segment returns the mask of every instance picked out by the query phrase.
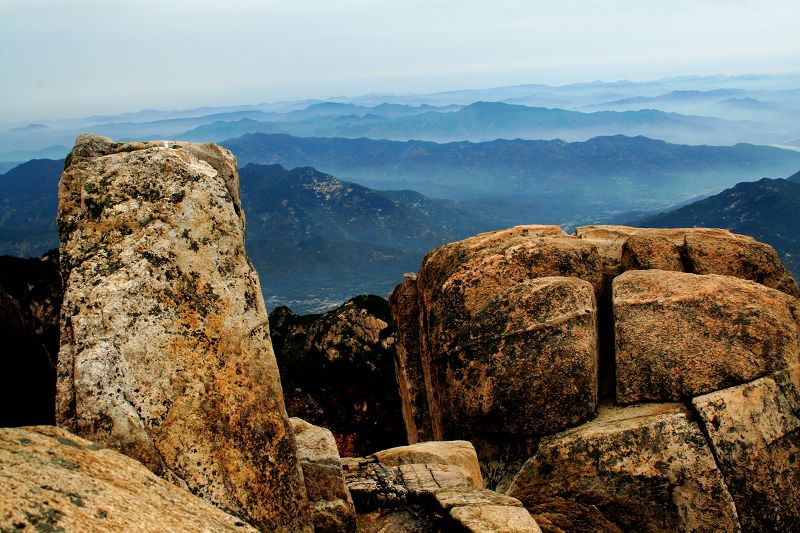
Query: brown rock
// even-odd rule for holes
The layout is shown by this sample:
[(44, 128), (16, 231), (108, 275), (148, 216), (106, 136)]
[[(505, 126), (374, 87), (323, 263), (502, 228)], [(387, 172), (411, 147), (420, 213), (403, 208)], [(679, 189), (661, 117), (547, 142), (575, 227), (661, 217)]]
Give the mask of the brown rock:
[(333, 434), (328, 430), (311, 424), (299, 418), (290, 418), (296, 440), (299, 458), (302, 469), (313, 521), (315, 532), (354, 532), (356, 527), (355, 511), (352, 499), (346, 485), (341, 462)]
[(402, 410), (409, 444), (431, 440), (433, 437), (428, 409), (428, 401), (420, 347), (419, 328), (419, 294), (417, 286), (416, 275), (396, 287), (389, 297), (392, 316), (397, 326), (397, 335), (395, 365), (395, 371), (402, 403)]
[(244, 250), (244, 219), (240, 207), (235, 157), (218, 146), (168, 142), (116, 143), (102, 137), (80, 136), (60, 182), (58, 223), (61, 241), (61, 265), (65, 283), (56, 413), (58, 424), (138, 459), (154, 472), (266, 530), (311, 530), (310, 516), (292, 431), (285, 410), (278, 371), (271, 347), (267, 317), (258, 280)]
[(0, 429), (0, 531), (164, 531), (253, 532), (257, 531), (237, 518), (225, 513), (199, 498), (156, 476), (137, 461), (52, 426)]
[(693, 403), (708, 434), (721, 470), (738, 509), (742, 526), (745, 531), (766, 531), (783, 532), (800, 530), (800, 365), (791, 368), (746, 384), (694, 398)]
[(684, 270), (679, 250), (675, 243), (665, 237), (642, 234), (630, 236), (622, 245), (621, 256), (621, 265), (623, 270), (645, 270), (654, 269), (683, 272)]
[(625, 404), (643, 400), (675, 400), (709, 392), (751, 380), (797, 363), (800, 352), (800, 327), (796, 318), (800, 315), (800, 302), (788, 295), (752, 282), (725, 276), (689, 274), (654, 270), (627, 272), (614, 280), (613, 289), (616, 353), (616, 385), (617, 401)]
[(691, 265), (692, 272), (699, 274), (716, 274), (732, 276), (753, 281), (800, 298), (800, 291), (795, 281), (785, 268), (773, 247), (748, 237), (738, 235), (724, 236), (689, 235), (684, 239), (687, 258)]
[(467, 441), (431, 441), (379, 451), (372, 456), (385, 466), (396, 466), (408, 464), (436, 464), (453, 465), (461, 467), (471, 485), (477, 488), (483, 488), (483, 481), (477, 455), (472, 444)]
[(491, 437), (494, 433), (524, 437), (554, 432), (579, 423), (593, 416), (597, 398), (598, 349), (595, 299), (592, 285), (575, 278), (547, 277), (525, 281), (499, 292), (480, 309), (463, 329), (450, 350), (438, 352), (431, 362), (432, 377), (442, 410), (441, 418), (446, 435), (473, 440), (476, 436)]
[(681, 404), (647, 404), (624, 408), (607, 407), (600, 410), (598, 418), (588, 423), (561, 433), (543, 438), (537, 451), (519, 472), (508, 493), (530, 508), (555, 496), (596, 506), (606, 518), (628, 531), (736, 531), (738, 527), (736, 510), (704, 437), (688, 411)]

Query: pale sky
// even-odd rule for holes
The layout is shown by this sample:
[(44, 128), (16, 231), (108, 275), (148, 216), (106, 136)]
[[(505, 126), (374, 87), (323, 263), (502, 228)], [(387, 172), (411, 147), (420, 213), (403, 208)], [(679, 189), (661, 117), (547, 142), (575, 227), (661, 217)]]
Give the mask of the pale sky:
[(0, 123), (134, 111), (146, 108), (164, 109), (243, 104), (289, 99), (384, 92), (421, 92), (527, 83), (567, 83), (579, 81), (629, 79), (640, 80), (688, 74), (786, 73), (800, 71), (800, 0), (791, 0), (271, 0), (0, 0)]

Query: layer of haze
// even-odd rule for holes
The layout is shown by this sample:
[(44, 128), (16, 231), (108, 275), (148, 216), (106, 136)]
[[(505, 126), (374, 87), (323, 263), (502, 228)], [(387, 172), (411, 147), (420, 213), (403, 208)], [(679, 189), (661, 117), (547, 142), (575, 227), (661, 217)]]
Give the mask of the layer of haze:
[(228, 105), (301, 98), (377, 92), (421, 92), (527, 83), (566, 83), (596, 79), (646, 79), (688, 74), (784, 73), (797, 70), (800, 53), (800, 3), (796, 0), (608, 0), (603, 2), (582, 0), (246, 0), (223, 2), (216, 0), (0, 0), (0, 123), (133, 111), (145, 108), (184, 108), (206, 105)]

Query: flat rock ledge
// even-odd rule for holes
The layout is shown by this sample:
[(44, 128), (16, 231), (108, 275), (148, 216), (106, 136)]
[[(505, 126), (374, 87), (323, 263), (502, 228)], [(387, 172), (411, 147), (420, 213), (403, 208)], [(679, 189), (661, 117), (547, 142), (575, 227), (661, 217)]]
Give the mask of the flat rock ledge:
[[(511, 533), (542, 532), (536, 522), (518, 499), (476, 486), (474, 478), (469, 472), (477, 461), (477, 457), (465, 461), (465, 452), (454, 458), (458, 464), (447, 464), (442, 454), (427, 452), (437, 463), (412, 462), (425, 459), (425, 452), (410, 446), (377, 453), (367, 458), (344, 458), (343, 463), (346, 481), (356, 506), (359, 532), (395, 531), (412, 532), (447, 531), (465, 531), (477, 533), (504, 532)], [(430, 442), (423, 444), (434, 450), (454, 449), (464, 452), (464, 443)], [(382, 463), (378, 457), (386, 457), (393, 466)]]

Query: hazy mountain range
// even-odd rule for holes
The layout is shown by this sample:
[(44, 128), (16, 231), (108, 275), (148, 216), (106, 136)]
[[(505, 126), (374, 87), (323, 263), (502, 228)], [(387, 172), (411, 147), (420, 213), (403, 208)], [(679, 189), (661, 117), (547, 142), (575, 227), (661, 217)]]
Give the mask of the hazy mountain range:
[[(540, 213), (554, 222), (562, 223), (573, 217), (594, 216), (628, 210), (655, 210), (700, 195), (715, 193), (738, 182), (769, 176), (789, 175), (800, 168), (800, 153), (768, 147), (741, 144), (730, 147), (676, 145), (642, 137), (598, 137), (585, 142), (502, 140), (481, 143), (459, 142), (442, 144), (418, 141), (403, 142), (365, 139), (299, 138), (283, 135), (251, 134), (222, 143), (237, 155), (240, 163), (280, 164), (286, 167), (311, 166), (339, 177), (377, 189), (412, 189), (430, 196), (462, 200), (489, 197), (514, 201), (551, 211)], [(533, 210), (527, 215), (542, 218)]]
[(178, 110), (144, 110), (139, 112), (0, 126), (0, 162), (64, 157), (78, 133), (87, 132), (109, 136), (118, 140), (164, 138), (219, 141), (252, 132), (285, 133), (300, 136), (329, 136), (448, 141), (453, 140), (493, 140), (497, 138), (584, 140), (600, 135), (642, 135), (678, 143), (723, 145), (744, 142), (800, 147), (800, 74), (776, 75), (684, 77), (642, 82), (627, 81), (582, 83), (560, 86), (534, 84), (422, 94), (393, 95), (387, 94)]

